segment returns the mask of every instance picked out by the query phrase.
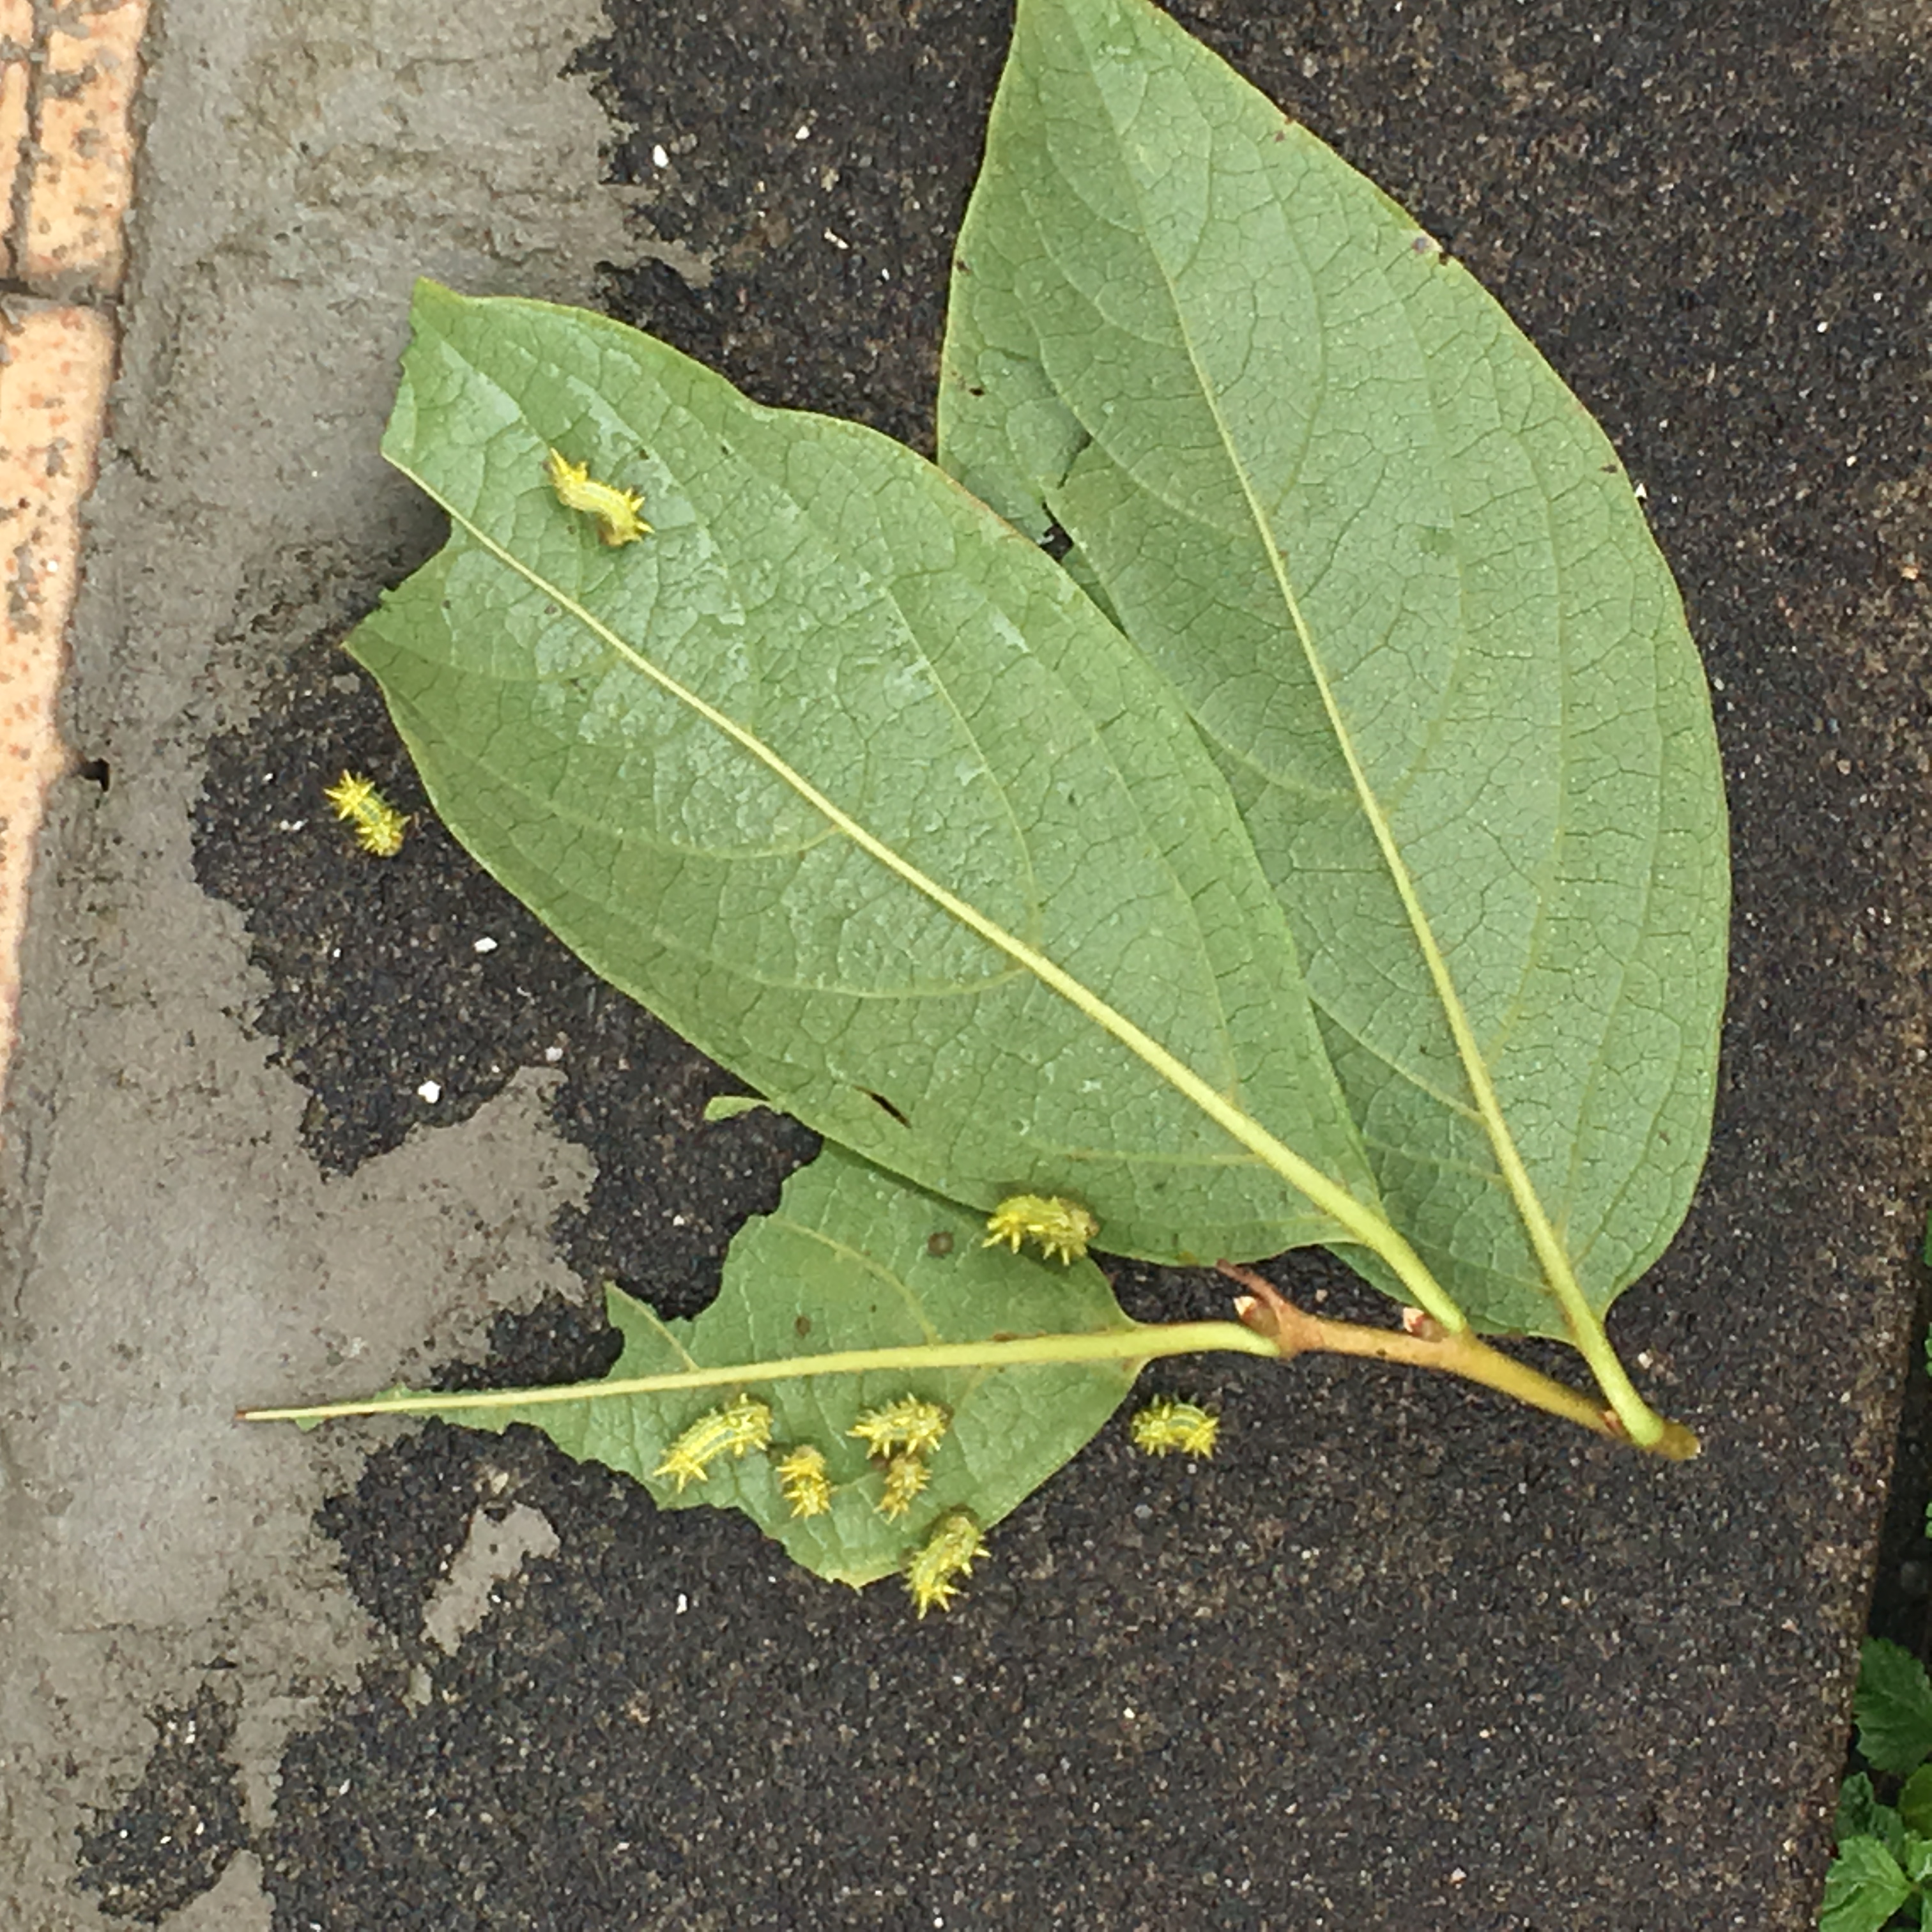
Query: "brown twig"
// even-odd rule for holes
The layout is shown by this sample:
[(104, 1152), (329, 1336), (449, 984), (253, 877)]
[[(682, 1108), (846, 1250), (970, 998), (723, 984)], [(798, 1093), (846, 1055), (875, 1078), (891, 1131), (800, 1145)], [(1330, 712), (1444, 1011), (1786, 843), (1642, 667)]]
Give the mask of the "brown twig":
[[(1264, 1277), (1251, 1269), (1222, 1260), (1216, 1270), (1247, 1291), (1234, 1304), (1241, 1323), (1270, 1340), (1285, 1360), (1306, 1352), (1330, 1352), (1400, 1363), (1451, 1374), (1480, 1384), (1618, 1442), (1630, 1440), (1614, 1413), (1589, 1396), (1510, 1357), (1468, 1331), (1451, 1334), (1421, 1310), (1408, 1309), (1400, 1330), (1332, 1321), (1310, 1314), (1289, 1300)], [(1700, 1453), (1696, 1436), (1681, 1424), (1667, 1422), (1663, 1436), (1651, 1450), (1671, 1460), (1686, 1460)]]

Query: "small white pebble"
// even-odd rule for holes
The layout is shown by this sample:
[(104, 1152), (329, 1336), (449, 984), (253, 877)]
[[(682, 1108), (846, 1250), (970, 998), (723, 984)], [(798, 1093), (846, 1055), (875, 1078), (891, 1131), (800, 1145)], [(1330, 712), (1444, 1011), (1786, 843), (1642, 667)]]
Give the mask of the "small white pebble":
[(688, 1607), (688, 1599), (684, 1593), (678, 1593), (676, 1602), (676, 1613), (681, 1614), (686, 1612)]
[(800, 141), (804, 141), (810, 137), (812, 131), (810, 124), (800, 124), (796, 131), (795, 139)]
[(564, 1056), (564, 1048), (560, 1046), (554, 1045), (546, 1048), (544, 1052), (544, 1057), (546, 1062), (553, 1065), (560, 1062)]
[(670, 158), (665, 148), (662, 144), (654, 145), (652, 152), (652, 159), (654, 165), (660, 170), (668, 168), (670, 164)]
[(824, 231), (824, 238), (842, 251), (849, 250), (850, 244), (829, 228)]
[(485, 936), (478, 938), (473, 943), (473, 950), (477, 954), (482, 955), (491, 952), (497, 949), (498, 943), (494, 938)]
[(292, 820), (283, 819), (278, 821), (278, 830), (285, 833), (298, 832), (304, 829), (307, 823), (306, 819)]
[(426, 1080), (419, 1085), (416, 1090), (419, 1097), (428, 1103), (434, 1104), (440, 1100), (442, 1090), (440, 1083), (431, 1079)]

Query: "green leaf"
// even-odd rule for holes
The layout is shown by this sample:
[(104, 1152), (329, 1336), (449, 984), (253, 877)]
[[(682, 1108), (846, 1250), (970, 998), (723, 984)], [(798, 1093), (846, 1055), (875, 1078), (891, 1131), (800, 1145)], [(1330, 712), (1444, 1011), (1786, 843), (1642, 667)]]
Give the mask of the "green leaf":
[(759, 1096), (746, 1094), (722, 1094), (706, 1100), (701, 1117), (707, 1124), (726, 1121), (755, 1111), (767, 1110), (770, 1104)]
[(1391, 1215), (1462, 1306), (1494, 1328), (1564, 1335), (1580, 1304), (1598, 1313), (1659, 1255), (1684, 1214), (1708, 1144), (1725, 968), (1727, 891), (1724, 795), (1707, 692), (1675, 589), (1611, 445), (1495, 302), (1385, 196), (1144, 0), (1024, 0), (958, 253), (941, 384), (940, 459), (963, 482), (1036, 536), (1056, 520), (1126, 629), (1180, 692), (1229, 778), (1295, 934), (1312, 998)]
[[(1170, 1261), (1254, 1256), (1345, 1234), (1394, 1246), (1301, 984), (1293, 940), (1228, 793), (1168, 686), (1051, 562), (911, 452), (855, 424), (761, 408), (670, 347), (605, 319), (525, 302), (469, 301), (424, 283), (384, 454), (449, 512), (449, 544), (356, 632), (350, 649), (376, 676), (442, 819), (475, 855), (590, 963), (788, 1114), (920, 1186), (983, 1208), (1020, 1190), (1077, 1196), (1098, 1214), (1108, 1250)], [(654, 535), (614, 549), (559, 502), (544, 475), (551, 447), (616, 487), (641, 490)]]
[(1924, 1665), (1904, 1648), (1884, 1639), (1867, 1639), (1862, 1648), (1860, 1672), (1854, 1702), (1859, 1751), (1874, 1768), (1902, 1774), (1915, 1772), (1932, 1754), (1932, 1686)]
[(1898, 1823), (1896, 1814), (1878, 1801), (1869, 1774), (1857, 1773), (1845, 1779), (1841, 1785), (1834, 1825), (1834, 1840), (1840, 1842), (1854, 1836), (1872, 1836), (1889, 1844), (1896, 1833), (1899, 1846), (1903, 1847), (1903, 1826)]
[(1841, 1786), (1834, 1825), (1834, 1841), (1840, 1843), (1855, 1837), (1870, 1837), (1882, 1843), (1895, 1858), (1904, 1858), (1906, 1845), (1906, 1828), (1899, 1811), (1878, 1801), (1870, 1777), (1860, 1772), (1845, 1780)]
[(1905, 1828), (1923, 1838), (1932, 1838), (1932, 1765), (1922, 1765), (1906, 1780), (1898, 1796), (1898, 1810)]
[[(668, 1320), (613, 1287), (608, 1310), (626, 1346), (607, 1382), (686, 1370), (984, 1338), (1006, 1330), (1122, 1337), (1115, 1360), (996, 1369), (889, 1370), (746, 1384), (772, 1411), (772, 1450), (716, 1462), (706, 1479), (683, 1487), (654, 1474), (672, 1442), (690, 1425), (742, 1392), (737, 1384), (652, 1394), (430, 1407), (449, 1423), (497, 1432), (519, 1421), (540, 1429), (573, 1458), (601, 1462), (643, 1481), (663, 1508), (736, 1507), (816, 1574), (858, 1586), (895, 1571), (940, 1516), (963, 1507), (986, 1528), (998, 1522), (1090, 1439), (1126, 1396), (1141, 1365), (1134, 1325), (1090, 1261), (1062, 1266), (982, 1246), (983, 1223), (952, 1204), (904, 1186), (834, 1145), (787, 1182), (778, 1210), (749, 1222), (731, 1244), (720, 1295), (694, 1320)], [(949, 1409), (951, 1426), (928, 1461), (932, 1480), (907, 1516), (892, 1522), (878, 1513), (882, 1476), (850, 1431), (860, 1411), (912, 1394)], [(794, 1516), (773, 1467), (782, 1452), (808, 1444), (824, 1454), (834, 1495), (828, 1514)]]
[(1912, 1886), (1890, 1852), (1874, 1838), (1854, 1838), (1845, 1841), (1828, 1871), (1819, 1932), (1878, 1932), (1912, 1895)]

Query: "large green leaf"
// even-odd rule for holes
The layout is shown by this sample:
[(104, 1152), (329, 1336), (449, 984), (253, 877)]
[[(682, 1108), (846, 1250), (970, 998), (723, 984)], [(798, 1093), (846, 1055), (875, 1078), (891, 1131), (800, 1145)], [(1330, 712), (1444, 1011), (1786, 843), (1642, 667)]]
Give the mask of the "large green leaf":
[[(1079, 1196), (1098, 1213), (1109, 1250), (1168, 1259), (1258, 1256), (1339, 1234), (1286, 1172), (1381, 1228), (1370, 1176), (1301, 985), (1293, 940), (1229, 795), (1169, 688), (1046, 558), (930, 464), (860, 426), (760, 407), (669, 346), (603, 318), (520, 301), (470, 301), (424, 284), (385, 454), (448, 511), (449, 544), (356, 631), (350, 648), (376, 675), (441, 817), (475, 855), (592, 964), (786, 1111), (913, 1182), (982, 1209), (1018, 1189)], [(653, 536), (613, 549), (558, 501), (544, 475), (549, 448), (644, 495)]]
[(1076, 545), (1070, 562), (1182, 695), (1228, 777), (1294, 932), (1323, 1031), (1390, 1212), (1456, 1299), (1489, 1325), (1563, 1334), (1550, 1294), (1571, 1274), (1598, 1312), (1658, 1254), (1684, 1214), (1708, 1142), (1724, 981), (1727, 892), (1724, 796), (1706, 688), (1673, 585), (1609, 442), (1498, 305), (1393, 202), (1144, 0), (1024, 0), (958, 253), (940, 396), (940, 460), (968, 486), (1036, 536), (1055, 520)]
[[(672, 1442), (698, 1418), (742, 1392), (735, 1386), (538, 1402), (518, 1400), (428, 1410), (460, 1425), (497, 1431), (519, 1421), (541, 1429), (575, 1459), (598, 1461), (643, 1481), (662, 1507), (738, 1507), (816, 1574), (860, 1586), (893, 1571), (941, 1516), (964, 1506), (984, 1528), (1001, 1519), (1089, 1441), (1122, 1401), (1138, 1370), (1132, 1323), (1090, 1261), (1063, 1266), (981, 1246), (983, 1223), (956, 1206), (907, 1186), (834, 1146), (788, 1181), (778, 1211), (749, 1222), (731, 1244), (719, 1297), (694, 1321), (662, 1321), (645, 1304), (610, 1288), (608, 1312), (626, 1340), (609, 1382), (698, 1368), (980, 1339), (1001, 1330), (1123, 1336), (1120, 1360), (996, 1369), (930, 1369), (757, 1382), (746, 1387), (772, 1408), (772, 1451), (719, 1460), (704, 1479), (683, 1486), (654, 1474)], [(850, 1430), (860, 1412), (911, 1394), (948, 1409), (951, 1425), (930, 1460), (931, 1482), (908, 1515), (894, 1522), (880, 1514), (882, 1477)], [(782, 1496), (775, 1466), (779, 1453), (806, 1444), (824, 1454), (833, 1495), (827, 1514), (797, 1517)]]

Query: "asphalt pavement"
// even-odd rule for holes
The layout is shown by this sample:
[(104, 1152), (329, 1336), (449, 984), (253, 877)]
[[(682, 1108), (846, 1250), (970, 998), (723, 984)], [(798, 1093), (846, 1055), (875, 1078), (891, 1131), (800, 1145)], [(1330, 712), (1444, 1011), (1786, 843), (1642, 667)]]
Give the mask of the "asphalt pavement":
[[(377, 458), (413, 278), (602, 306), (704, 357), (762, 400), (857, 416), (928, 450), (946, 268), (1008, 23), (997, 3), (538, 1), (172, 0), (151, 24), (116, 382), (92, 508), (62, 726), (75, 755), (40, 841), (0, 1174), (0, 1923), (38, 1932), (142, 1924), (184, 1932), (1016, 1927), (1796, 1932), (1813, 1924), (1917, 1308), (1925, 1158), (1932, 513), (1924, 329), (1932, 284), (1922, 117), (1932, 28), (1913, 4), (1196, 0), (1180, 16), (1388, 190), (1495, 292), (1606, 426), (1643, 491), (1712, 674), (1736, 838), (1736, 970), (1711, 1165), (1683, 1235), (1613, 1318), (1618, 1346), (1706, 1444), (1696, 1463), (1661, 1466), (1470, 1391), (1346, 1365), (1198, 1364), (1184, 1382), (1226, 1418), (1212, 1462), (1137, 1458), (1118, 1424), (1007, 1523), (958, 1610), (917, 1623), (898, 1593), (820, 1583), (734, 1516), (656, 1513), (640, 1490), (532, 1438), (395, 1425), (244, 1430), (233, 1408), (446, 1377), (518, 1382), (601, 1371), (604, 1278), (680, 1314), (704, 1305), (732, 1233), (812, 1147), (768, 1114), (702, 1122), (724, 1078), (570, 958), (428, 820), (388, 862), (350, 850), (320, 794), (346, 766), (423, 805), (376, 694), (338, 648), (353, 621), (440, 541), (435, 516)], [(1224, 1312), (1211, 1280), (1126, 1269), (1119, 1291), (1136, 1312)], [(1312, 1259), (1293, 1279), (1370, 1319), (1385, 1306)]]

